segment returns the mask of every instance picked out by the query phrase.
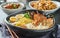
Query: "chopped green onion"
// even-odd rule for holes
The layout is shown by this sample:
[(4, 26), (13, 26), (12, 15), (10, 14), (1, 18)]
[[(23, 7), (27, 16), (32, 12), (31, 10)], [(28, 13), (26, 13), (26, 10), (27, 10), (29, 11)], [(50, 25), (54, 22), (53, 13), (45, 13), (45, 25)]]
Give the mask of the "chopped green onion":
[(30, 18), (29, 12), (27, 13), (25, 13), (24, 17), (29, 18)]

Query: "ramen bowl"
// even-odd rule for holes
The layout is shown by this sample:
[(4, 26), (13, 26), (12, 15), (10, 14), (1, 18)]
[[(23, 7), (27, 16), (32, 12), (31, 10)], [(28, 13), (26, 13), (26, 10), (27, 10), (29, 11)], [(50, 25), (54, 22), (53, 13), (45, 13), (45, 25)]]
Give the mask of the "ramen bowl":
[(45, 29), (30, 29), (18, 27), (13, 25), (9, 22), (9, 18), (12, 16), (14, 16), (18, 14), (23, 14), (27, 11), (32, 12), (32, 11), (36, 12), (37, 11), (41, 14), (45, 13), (43, 11), (35, 10), (22, 10), (24, 11), (17, 12), (8, 16), (7, 18), (6, 16), (5, 23), (8, 24), (6, 25), (10, 27), (10, 29), (19, 34), (22, 36), (27, 37), (40, 37), (45, 35), (54, 31), (56, 27), (54, 18), (53, 21), (53, 26), (51, 28)]

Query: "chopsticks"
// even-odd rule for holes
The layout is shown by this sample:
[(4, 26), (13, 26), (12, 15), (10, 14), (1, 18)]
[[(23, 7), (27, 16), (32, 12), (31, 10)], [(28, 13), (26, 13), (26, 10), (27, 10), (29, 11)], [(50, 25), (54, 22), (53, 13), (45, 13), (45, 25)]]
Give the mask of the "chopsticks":
[(18, 38), (19, 38), (13, 30), (12, 29), (13, 34)]
[(19, 38), (14, 31), (9, 28), (7, 24), (6, 26), (8, 29), (8, 30), (10, 33), (12, 37), (10, 38)]

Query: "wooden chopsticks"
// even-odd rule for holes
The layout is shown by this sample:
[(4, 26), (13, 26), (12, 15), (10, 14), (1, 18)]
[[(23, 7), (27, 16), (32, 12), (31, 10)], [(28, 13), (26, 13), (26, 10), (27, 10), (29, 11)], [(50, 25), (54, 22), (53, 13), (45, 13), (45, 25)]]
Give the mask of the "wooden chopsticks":
[(9, 28), (7, 24), (6, 26), (8, 29), (8, 30), (10, 33), (12, 37), (10, 38), (19, 38), (14, 31)]
[(16, 37), (17, 38), (19, 38), (13, 30), (12, 31), (13, 33)]

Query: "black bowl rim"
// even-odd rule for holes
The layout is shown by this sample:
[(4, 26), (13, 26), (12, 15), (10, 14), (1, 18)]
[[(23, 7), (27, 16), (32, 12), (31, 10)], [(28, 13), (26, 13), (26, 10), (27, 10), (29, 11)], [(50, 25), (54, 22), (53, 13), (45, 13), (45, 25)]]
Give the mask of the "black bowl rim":
[(7, 16), (5, 20), (5, 23), (10, 25), (11, 26), (22, 29), (27, 30), (29, 30), (37, 32), (45, 32), (54, 30), (56, 26), (55, 22), (55, 18), (54, 21), (54, 23), (52, 27), (48, 29), (39, 30), (33, 29), (27, 29), (15, 26), (8, 22), (7, 19), (9, 17), (12, 15), (12, 17), (14, 13), (15, 15), (19, 13), (20, 12), (29, 10), (27, 11), (39, 11), (45, 13), (43, 11), (31, 9), (26, 9), (28, 10), (24, 10), (16, 12)]

